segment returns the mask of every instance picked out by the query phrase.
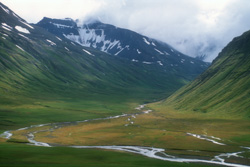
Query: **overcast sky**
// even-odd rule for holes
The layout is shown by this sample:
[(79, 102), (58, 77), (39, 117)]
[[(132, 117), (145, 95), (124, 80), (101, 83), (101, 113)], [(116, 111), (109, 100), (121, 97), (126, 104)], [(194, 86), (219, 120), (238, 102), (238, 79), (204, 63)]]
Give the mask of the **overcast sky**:
[(123, 28), (127, 28), (152, 38), (158, 39), (167, 43), (184, 53), (194, 57), (198, 55), (208, 54), (206, 61), (211, 61), (216, 57), (223, 47), (235, 37), (250, 29), (250, 0), (0, 0), (7, 6), (30, 23), (35, 23), (41, 20), (44, 16), (54, 18), (63, 18), (70, 17), (74, 19), (79, 19), (84, 20), (89, 17), (95, 17), (106, 23), (112, 24)]

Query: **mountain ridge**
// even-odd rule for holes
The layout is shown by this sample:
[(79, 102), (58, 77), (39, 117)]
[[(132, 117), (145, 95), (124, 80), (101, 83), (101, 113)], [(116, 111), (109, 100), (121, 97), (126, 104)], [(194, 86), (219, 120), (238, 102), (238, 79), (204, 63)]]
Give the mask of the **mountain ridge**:
[(86, 23), (78, 24), (78, 22), (73, 20), (52, 19), (46, 17), (36, 24), (42, 27), (52, 33), (59, 36), (63, 36), (83, 46), (91, 47), (110, 54), (128, 59), (134, 62), (148, 64), (157, 64), (161, 66), (180, 66), (183, 64), (186, 66), (191, 68), (192, 64), (198, 64), (207, 68), (209, 64), (190, 57), (183, 54), (167, 44), (158, 40), (152, 39), (130, 30), (122, 28), (117, 27), (113, 25), (103, 23), (99, 21), (95, 21), (93, 22), (89, 21)]

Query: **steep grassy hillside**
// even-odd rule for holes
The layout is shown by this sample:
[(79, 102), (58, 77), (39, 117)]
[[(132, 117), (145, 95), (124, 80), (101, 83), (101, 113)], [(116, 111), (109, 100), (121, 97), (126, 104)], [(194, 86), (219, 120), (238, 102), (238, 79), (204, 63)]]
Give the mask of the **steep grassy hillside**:
[(158, 104), (157, 108), (158, 107), (162, 109), (170, 106), (177, 110), (182, 111), (190, 111), (194, 113), (203, 113), (203, 116), (214, 116), (222, 118), (224, 117), (239, 118), (250, 118), (250, 47), (250, 30), (239, 37), (237, 37), (225, 47), (219, 55), (214, 61), (210, 68), (206, 71), (190, 84), (184, 87), (167, 99)]

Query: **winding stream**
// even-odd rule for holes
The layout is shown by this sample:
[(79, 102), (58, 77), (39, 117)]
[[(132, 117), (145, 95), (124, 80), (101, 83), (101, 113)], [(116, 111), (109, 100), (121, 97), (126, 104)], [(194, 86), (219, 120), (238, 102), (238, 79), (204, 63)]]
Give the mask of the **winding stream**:
[[(82, 149), (99, 149), (116, 150), (128, 152), (142, 155), (148, 157), (165, 161), (180, 162), (204, 163), (220, 165), (226, 166), (237, 167), (250, 167), (250, 166), (225, 162), (226, 157), (227, 158), (234, 157), (242, 157), (238, 154), (241, 154), (245, 152), (250, 150), (250, 147), (241, 147), (243, 150), (239, 152), (231, 153), (223, 153), (216, 156), (213, 159), (209, 160), (198, 159), (184, 158), (180, 158), (175, 156), (169, 155), (165, 153), (165, 149), (159, 148), (150, 147), (130, 146), (66, 146), (68, 147)], [(140, 106), (136, 108), (136, 109), (141, 111), (140, 113), (132, 114), (126, 114), (115, 116), (104, 118), (100, 118), (81, 121), (69, 122), (56, 123), (52, 123), (36, 125), (32, 125), (32, 126), (19, 129), (16, 131), (30, 129), (36, 127), (50, 126), (51, 128), (44, 130), (40, 130), (33, 132), (31, 132), (27, 134), (27, 138), (31, 145), (47, 147), (57, 147), (48, 143), (40, 142), (35, 140), (35, 134), (41, 132), (52, 130), (54, 130), (60, 127), (73, 124), (78, 123), (88, 122), (98, 120), (103, 120), (114, 119), (129, 116), (135, 117), (135, 115), (143, 114), (147, 114), (153, 110), (142, 111), (141, 110), (146, 106), (144, 105), (140, 105)], [(213, 142), (215, 144), (221, 145), (225, 145), (224, 143), (220, 142), (217, 141), (222, 139), (212, 136), (201, 135), (189, 133), (187, 132), (186, 134), (209, 142)], [(8, 139), (10, 139), (12, 135), (11, 131), (7, 131), (0, 135), (0, 137), (2, 137)]]

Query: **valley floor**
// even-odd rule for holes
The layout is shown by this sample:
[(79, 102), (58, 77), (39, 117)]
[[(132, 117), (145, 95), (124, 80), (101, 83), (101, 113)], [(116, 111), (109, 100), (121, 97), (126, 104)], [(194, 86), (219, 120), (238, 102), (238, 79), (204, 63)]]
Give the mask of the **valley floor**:
[[(119, 152), (123, 151), (141, 154), (145, 156), (161, 160), (152, 160), (145, 157), (139, 157), (146, 160), (155, 161), (160, 164), (154, 166), (161, 166), (161, 164), (179, 162), (202, 162), (208, 165), (246, 166), (250, 165), (250, 124), (248, 120), (221, 119), (203, 118), (194, 114), (188, 115), (185, 113), (179, 113), (170, 109), (167, 111), (163, 111), (154, 104), (149, 106), (153, 109), (142, 106), (137, 107), (133, 114), (125, 114), (118, 116), (110, 117), (102, 119), (96, 119), (74, 122), (69, 122), (49, 124), (44, 124), (20, 129), (10, 132), (13, 136), (9, 139), (7, 143), (1, 143), (5, 148), (12, 143), (30, 143), (41, 146), (65, 146), (63, 147), (57, 147), (47, 148), (48, 150), (57, 149), (72, 150), (71, 146), (78, 148), (88, 148), (95, 149), (90, 151), (96, 152), (108, 152), (100, 149), (115, 150), (126, 157), (132, 155)], [(188, 164), (178, 163), (173, 166), (195, 166), (195, 163)], [(157, 161), (166, 160), (175, 162), (159, 162)], [(25, 147), (35, 149), (31, 146), (25, 146)], [(112, 154), (116, 155), (116, 153), (109, 152), (107, 153)], [(88, 151), (83, 149), (83, 153)], [(46, 147), (41, 149), (46, 150)], [(138, 155), (133, 156), (138, 157)]]

